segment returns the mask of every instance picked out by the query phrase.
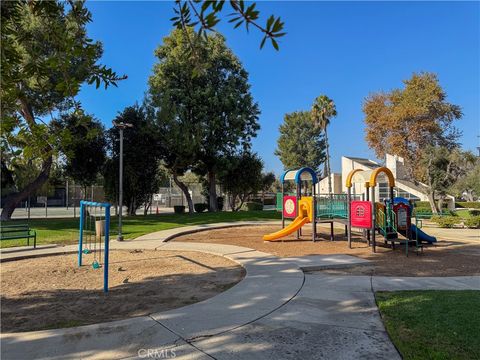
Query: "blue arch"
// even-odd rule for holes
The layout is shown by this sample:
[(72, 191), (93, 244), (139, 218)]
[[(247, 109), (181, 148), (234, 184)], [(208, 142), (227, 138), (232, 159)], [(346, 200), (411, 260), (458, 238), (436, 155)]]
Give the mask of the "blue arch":
[(296, 171), (295, 170), (289, 169), (287, 170), (281, 175), (280, 180), (282, 184), (283, 184), (285, 180), (284, 180), (286, 175), (288, 175), (286, 174), (292, 171)]
[(295, 181), (297, 184), (301, 184), (301, 177), (302, 173), (307, 172), (311, 175), (313, 184), (316, 184), (318, 181), (317, 176), (314, 170), (308, 167), (304, 167), (300, 169), (299, 169), (296, 174), (295, 177)]
[(291, 169), (286, 171), (281, 175), (280, 180), (282, 184), (285, 182), (285, 178), (287, 174), (291, 172), (295, 172), (295, 176), (294, 180), (296, 184), (301, 184), (301, 176), (304, 172), (308, 172), (311, 176), (313, 184), (317, 184), (318, 180), (317, 176), (314, 170), (308, 167), (304, 167), (302, 168), (297, 170), (293, 170)]

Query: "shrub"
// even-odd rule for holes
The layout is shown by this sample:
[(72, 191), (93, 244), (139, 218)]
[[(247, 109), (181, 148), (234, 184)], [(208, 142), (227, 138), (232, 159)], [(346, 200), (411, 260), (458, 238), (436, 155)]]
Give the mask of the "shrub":
[(453, 228), (453, 226), (459, 222), (459, 218), (458, 217), (450, 216), (441, 216), (443, 217), (438, 217), (435, 222), (442, 228)]
[(194, 206), (195, 212), (200, 213), (201, 213), (208, 209), (208, 205), (204, 203), (195, 203)]
[(264, 205), (276, 205), (276, 199), (274, 198), (265, 198), (264, 203)]
[(477, 229), (480, 228), (480, 216), (472, 216), (472, 217), (465, 220), (464, 223), (468, 228), (473, 228)]
[(420, 217), (423, 218), (430, 218), (432, 215), (432, 213), (430, 209), (418, 208), (415, 209), (415, 214)]
[(469, 210), (469, 214), (473, 217), (477, 217), (480, 216), (480, 209), (472, 209), (474, 210)]
[(263, 210), (263, 205), (262, 203), (254, 202), (247, 202), (243, 205), (243, 209), (247, 211), (256, 211)]
[[(431, 209), (430, 203), (427, 201), (415, 201), (414, 204), (415, 208), (424, 208)], [(442, 205), (442, 209), (443, 207), (444, 209), (448, 207), (448, 203), (446, 202), (445, 201)]]
[[(224, 207), (224, 198), (220, 196), (218, 197), (217, 198), (217, 207), (219, 211), (222, 211)], [(208, 209), (208, 206), (207, 207)]]
[(175, 205), (174, 208), (174, 213), (179, 214), (183, 214), (185, 211), (185, 206), (181, 205)]
[(476, 201), (478, 202), (456, 202), (455, 206), (459, 208), (467, 208), (480, 209), (480, 202)]

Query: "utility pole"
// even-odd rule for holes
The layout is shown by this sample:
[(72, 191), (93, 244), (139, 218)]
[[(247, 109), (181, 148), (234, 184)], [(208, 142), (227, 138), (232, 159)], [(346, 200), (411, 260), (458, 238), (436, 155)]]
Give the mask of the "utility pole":
[(123, 241), (122, 228), (122, 221), (123, 199), (123, 130), (127, 128), (132, 128), (133, 124), (121, 122), (117, 122), (112, 120), (113, 126), (119, 129), (120, 137), (120, 143), (119, 166), (119, 203), (118, 226), (118, 232), (117, 241)]
[[(477, 145), (478, 157), (480, 157), (480, 145), (478, 147)], [(478, 136), (476, 137), (480, 139), (480, 135), (476, 135)], [(480, 140), (479, 139), (479, 144), (480, 144)]]

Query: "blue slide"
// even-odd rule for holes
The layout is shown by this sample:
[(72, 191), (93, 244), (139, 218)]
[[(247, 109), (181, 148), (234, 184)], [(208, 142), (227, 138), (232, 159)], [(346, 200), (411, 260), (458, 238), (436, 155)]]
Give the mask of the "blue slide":
[[(419, 229), (417, 229), (416, 225), (412, 224), (411, 223), (410, 232), (411, 230), (412, 239), (416, 241), (416, 235), (418, 231), (419, 242), (425, 242), (430, 244), (436, 242), (438, 242), (437, 241), (436, 237), (431, 236)], [(394, 204), (400, 203), (403, 203), (411, 206), (409, 200), (399, 197), (394, 198)], [(406, 236), (405, 231), (401, 231), (400, 233), (404, 236)], [(412, 207), (411, 210), (413, 210)]]
[(418, 238), (419, 242), (426, 242), (431, 244), (432, 243), (437, 242), (437, 241), (436, 237), (431, 236), (427, 234), (420, 229), (416, 229), (418, 228), (413, 224), (412, 224), (410, 229), (411, 229), (412, 238), (415, 240), (416, 240), (416, 235), (418, 230)]

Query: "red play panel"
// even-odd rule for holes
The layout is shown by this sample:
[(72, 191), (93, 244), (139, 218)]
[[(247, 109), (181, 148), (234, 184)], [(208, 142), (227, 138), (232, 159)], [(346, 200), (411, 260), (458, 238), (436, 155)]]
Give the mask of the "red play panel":
[(396, 222), (397, 229), (402, 230), (406, 230), (410, 228), (411, 224), (410, 208), (407, 204), (400, 203), (396, 205), (393, 208), (396, 215), (396, 219), (397, 223)]
[(372, 227), (372, 205), (370, 201), (352, 201), (350, 206), (351, 222), (351, 226), (359, 228), (366, 228), (368, 229)]
[(296, 196), (284, 196), (283, 201), (283, 216), (286, 218), (295, 218), (296, 216), (297, 202)]

